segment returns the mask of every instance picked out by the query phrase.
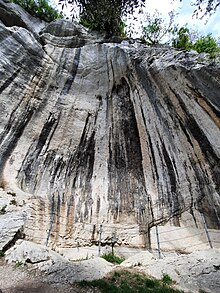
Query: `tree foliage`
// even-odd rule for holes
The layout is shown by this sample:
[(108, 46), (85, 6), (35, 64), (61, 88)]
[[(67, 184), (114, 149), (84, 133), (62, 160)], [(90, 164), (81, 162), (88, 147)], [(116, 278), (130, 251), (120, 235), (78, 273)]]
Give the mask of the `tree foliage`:
[(23, 8), (29, 13), (33, 16), (38, 17), (41, 19), (49, 22), (54, 20), (58, 18), (63, 18), (63, 15), (55, 9), (49, 5), (47, 0), (36, 0), (38, 1), (32, 0), (13, 0), (13, 2), (19, 5)]
[(186, 27), (180, 27), (182, 28), (175, 27), (173, 31), (174, 34), (176, 34), (176, 38), (175, 36), (172, 41), (172, 46), (179, 49), (189, 50), (192, 49), (192, 45), (193, 45), (190, 39), (190, 32), (188, 28)]
[[(193, 0), (195, 1), (191, 4), (197, 7), (196, 8), (194, 12), (195, 15), (198, 16), (199, 12), (203, 12), (203, 16), (205, 15), (209, 15), (216, 11), (219, 6), (220, 8), (220, 0)], [(183, 0), (179, 0), (181, 1)]]
[(145, 25), (143, 26), (142, 37), (145, 41), (147, 45), (153, 45), (158, 44), (162, 41), (164, 37), (168, 36), (173, 30), (173, 26), (175, 14), (172, 10), (169, 14), (169, 22), (167, 23), (160, 13), (156, 10), (152, 16), (148, 13), (145, 16)]
[(122, 18), (132, 14), (137, 8), (141, 8), (140, 9), (144, 6), (145, 0), (92, 0), (59, 0), (59, 4), (62, 5), (62, 9), (64, 9), (65, 5), (71, 5), (73, 17), (75, 17), (77, 13), (77, 8), (79, 12), (80, 22), (87, 27), (94, 30), (106, 32), (106, 36), (109, 37), (113, 35), (121, 35), (123, 28), (123, 23)]
[(172, 46), (179, 49), (188, 50), (194, 50), (198, 52), (199, 53), (208, 53), (210, 57), (210, 59), (215, 59), (218, 55), (219, 57), (220, 49), (217, 40), (210, 34), (209, 34), (205, 36), (201, 36), (200, 37), (198, 33), (192, 33), (186, 26), (178, 29), (177, 28), (175, 33), (174, 31), (175, 36), (172, 41)]
[(200, 53), (204, 52), (209, 54), (211, 59), (213, 59), (218, 56), (220, 52), (220, 48), (218, 46), (217, 41), (213, 38), (211, 34), (206, 35), (208, 36), (203, 36), (198, 39), (193, 45), (193, 49)]
[(187, 26), (179, 27), (175, 22), (175, 17), (174, 12), (170, 13), (170, 19), (167, 23), (157, 11), (153, 15), (147, 14), (147, 18), (145, 20), (145, 25), (143, 28), (143, 33), (142, 37), (147, 45), (153, 46), (160, 43), (164, 41), (175, 48), (183, 50), (194, 50), (200, 53), (208, 53), (210, 58), (214, 59), (220, 55), (220, 50), (218, 42), (211, 34), (204, 36), (199, 35), (197, 31), (190, 30)]

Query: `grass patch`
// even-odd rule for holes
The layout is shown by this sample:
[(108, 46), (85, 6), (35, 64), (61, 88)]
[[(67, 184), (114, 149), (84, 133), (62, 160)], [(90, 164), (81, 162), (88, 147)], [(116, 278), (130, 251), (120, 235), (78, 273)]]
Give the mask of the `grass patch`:
[(97, 288), (103, 293), (148, 293), (184, 293), (181, 291), (174, 289), (167, 284), (166, 284), (161, 280), (152, 279), (140, 273), (136, 273), (128, 270), (121, 270), (119, 271), (115, 271), (111, 273), (108, 277), (98, 280), (90, 281), (84, 281), (77, 283), (82, 287), (86, 287), (89, 291), (89, 288)]
[(174, 284), (174, 282), (171, 277), (167, 274), (163, 274), (162, 281), (164, 285), (171, 285), (173, 282)]
[(124, 257), (120, 257), (112, 253), (106, 253), (100, 257), (104, 258), (106, 261), (116, 264), (121, 264), (125, 259)]
[(23, 262), (21, 261), (16, 261), (15, 266), (17, 268), (21, 267), (23, 264)]

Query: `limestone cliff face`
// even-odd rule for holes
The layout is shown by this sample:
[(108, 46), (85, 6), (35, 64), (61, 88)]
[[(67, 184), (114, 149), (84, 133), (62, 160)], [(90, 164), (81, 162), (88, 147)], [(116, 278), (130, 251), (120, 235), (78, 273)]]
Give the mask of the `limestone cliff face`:
[(56, 21), (48, 25), (38, 34), (29, 28), (34, 26), (30, 19), (30, 26), (23, 27), (18, 23), (9, 24), (0, 17), (0, 113), (0, 173), (1, 187), (26, 194), (28, 204), (29, 218), (26, 228), (26, 235), (36, 241), (54, 246), (64, 246), (89, 243), (96, 240), (99, 226), (102, 223), (110, 233), (106, 237), (115, 229), (121, 242), (133, 245), (145, 245), (148, 241), (145, 236), (155, 224), (163, 224), (168, 221), (177, 226), (183, 225), (184, 221), (189, 221), (197, 228), (200, 224), (200, 213), (204, 214), (210, 228), (220, 229), (220, 67), (219, 63), (210, 64), (199, 55), (193, 52), (183, 52), (168, 48), (148, 48), (143, 45), (137, 44), (107, 42), (100, 36), (91, 35), (83, 28), (63, 20)]

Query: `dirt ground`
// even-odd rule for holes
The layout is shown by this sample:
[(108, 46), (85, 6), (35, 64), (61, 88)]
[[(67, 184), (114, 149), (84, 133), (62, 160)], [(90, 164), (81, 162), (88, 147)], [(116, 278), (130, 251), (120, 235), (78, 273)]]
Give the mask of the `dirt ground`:
[(21, 267), (16, 267), (15, 264), (5, 264), (4, 259), (0, 259), (0, 293), (88, 293), (98, 293), (97, 289), (87, 289), (79, 287), (77, 284), (73, 285), (65, 284), (51, 284), (47, 282), (45, 276), (39, 274), (25, 266), (25, 267), (19, 266)]

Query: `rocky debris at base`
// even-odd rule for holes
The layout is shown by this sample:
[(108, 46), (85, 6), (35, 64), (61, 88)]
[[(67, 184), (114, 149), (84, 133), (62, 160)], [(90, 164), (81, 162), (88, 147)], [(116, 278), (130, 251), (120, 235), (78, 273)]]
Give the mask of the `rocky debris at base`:
[(114, 265), (108, 262), (101, 258), (96, 258), (87, 260), (72, 262), (68, 261), (57, 253), (44, 246), (40, 245), (27, 241), (19, 241), (16, 245), (6, 252), (6, 260), (10, 263), (14, 262), (18, 262), (22, 264), (29, 263), (33, 264), (33, 267), (38, 269), (46, 274), (46, 279), (52, 283), (58, 283), (62, 284), (67, 283), (71, 284), (77, 281), (86, 280), (94, 280), (103, 278), (107, 274), (113, 269)]
[(175, 255), (175, 253), (162, 259), (157, 259), (154, 254), (148, 251), (142, 252), (131, 257), (124, 261), (120, 266), (111, 264), (103, 259), (98, 257), (86, 260), (71, 262), (65, 259), (55, 252), (46, 247), (27, 241), (21, 241), (19, 240), (16, 245), (7, 251), (6, 256), (6, 260), (10, 263), (28, 264), (28, 268), (32, 268), (41, 273), (45, 282), (59, 286), (66, 284), (73, 285), (78, 281), (85, 280), (94, 280), (102, 278), (115, 269), (123, 269), (129, 267), (158, 279), (162, 279), (163, 275), (169, 275), (176, 284), (176, 287), (187, 292), (198, 292), (203, 291), (209, 293), (220, 293), (220, 251), (217, 249), (209, 249), (186, 254)]
[(25, 212), (21, 211), (16, 211), (18, 212), (9, 212), (5, 214), (0, 216), (0, 250), (4, 250), (7, 247), (14, 243), (17, 239), (22, 238), (23, 225), (24, 225), (25, 220), (26, 216)]
[(168, 275), (175, 281), (177, 286), (185, 291), (195, 292), (199, 292), (203, 291), (209, 293), (220, 293), (220, 251), (217, 249), (208, 249), (206, 250), (198, 251), (185, 255), (171, 256), (161, 259), (154, 259), (152, 254), (151, 258), (149, 252), (139, 254), (128, 259), (121, 264), (121, 266), (128, 265), (138, 265), (139, 270), (158, 279), (162, 279), (163, 275)]

